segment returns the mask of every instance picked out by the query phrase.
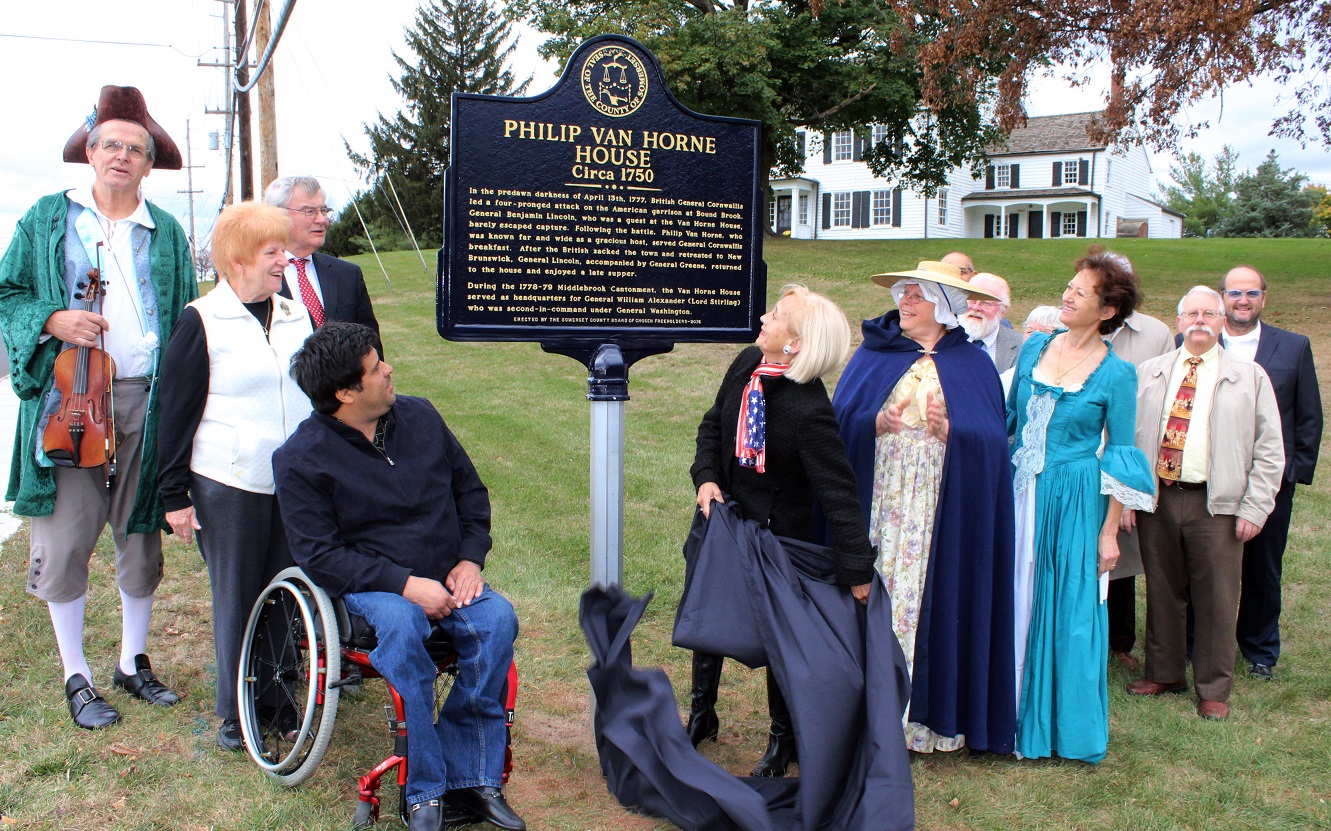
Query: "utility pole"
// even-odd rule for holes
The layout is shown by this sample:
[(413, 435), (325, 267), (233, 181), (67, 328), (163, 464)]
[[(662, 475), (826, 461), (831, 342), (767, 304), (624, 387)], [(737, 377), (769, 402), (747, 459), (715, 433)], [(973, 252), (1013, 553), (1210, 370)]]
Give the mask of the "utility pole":
[[(240, 199), (245, 200), (252, 200), (254, 196), (250, 110), (248, 93), (234, 93), (236, 100), (236, 110), (238, 125), (240, 176)], [(244, 0), (238, 0), (235, 4), (235, 36), (236, 40), (235, 69), (235, 79), (241, 85), (247, 84), (249, 77), (246, 43), (247, 31), (246, 5)]]
[[(190, 245), (196, 267), (199, 261), (199, 252), (197, 242), (195, 223), (194, 194), (204, 192), (193, 188), (192, 170), (196, 167), (192, 165), (192, 148), (189, 119), (187, 119), (186, 130), (186, 156), (185, 169), (187, 173), (187, 190), (177, 192), (188, 194), (190, 223), (189, 238)], [(201, 277), (196, 271), (196, 278)]]
[(225, 125), (216, 146), (210, 145), (210, 149), (221, 149), (225, 155), (224, 205), (231, 205), (234, 201), (234, 191), (231, 185), (232, 175), (234, 118), (231, 49), (231, 23), (224, 7), (233, 0), (216, 0), (224, 6), (221, 16), (223, 45), (222, 46), (222, 62), (211, 62), (199, 61), (198, 66), (221, 68), (224, 72), (223, 109), (205, 109), (205, 115), (224, 115)]
[[(274, 64), (270, 61), (258, 81), (260, 165), (260, 188), (265, 187), (278, 177), (278, 162), (276, 128)], [(255, 41), (261, 53), (271, 37), (270, 5), (263, 0), (257, 0), (254, 19)]]

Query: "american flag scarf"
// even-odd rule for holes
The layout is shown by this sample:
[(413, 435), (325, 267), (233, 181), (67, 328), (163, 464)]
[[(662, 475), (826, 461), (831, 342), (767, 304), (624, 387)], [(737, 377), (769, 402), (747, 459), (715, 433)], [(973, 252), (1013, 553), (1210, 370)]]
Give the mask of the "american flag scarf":
[(758, 473), (765, 473), (765, 434), (766, 430), (765, 401), (762, 378), (782, 376), (789, 368), (787, 364), (760, 362), (743, 391), (743, 402), (738, 425), (735, 454), (741, 466), (756, 468)]

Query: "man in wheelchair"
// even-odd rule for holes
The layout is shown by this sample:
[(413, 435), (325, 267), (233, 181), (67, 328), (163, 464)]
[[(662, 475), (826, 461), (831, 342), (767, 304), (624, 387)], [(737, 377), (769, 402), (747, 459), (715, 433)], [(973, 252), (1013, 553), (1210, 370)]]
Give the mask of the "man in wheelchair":
[[(292, 359), (291, 373), (316, 410), (273, 457), (279, 503), (295, 562), (330, 595), (342, 597), (350, 612), (365, 617), (378, 634), (378, 645), (370, 654), (371, 663), (398, 691), (404, 702), (408, 733), (407, 798), (411, 831), (438, 831), (446, 805), (464, 808), (502, 829), (525, 829), (525, 823), (507, 803), (501, 789), (506, 747), (505, 709), (500, 701), (519, 624), (510, 602), (485, 584), (481, 572), (491, 544), (489, 494), (464, 450), (428, 399), (394, 395), (390, 366), (378, 357), (374, 332), (359, 324), (331, 322), (314, 332)], [(423, 643), (435, 622), (451, 635), (458, 655), (456, 679), (435, 723), (434, 681), (437, 670)]]

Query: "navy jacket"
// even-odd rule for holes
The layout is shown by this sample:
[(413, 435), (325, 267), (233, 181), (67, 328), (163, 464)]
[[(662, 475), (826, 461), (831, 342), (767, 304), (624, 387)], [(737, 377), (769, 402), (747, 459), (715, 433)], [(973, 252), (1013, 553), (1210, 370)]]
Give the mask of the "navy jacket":
[(461, 558), (482, 565), (491, 546), (489, 493), (460, 444), (428, 399), (400, 396), (386, 417), (384, 454), (359, 432), (322, 413), (313, 413), (273, 456), (278, 499), (293, 558), (330, 595), (372, 591), (402, 593), (409, 575), (443, 581)]
[(1255, 361), (1266, 370), (1277, 398), (1283, 432), (1286, 463), (1283, 480), (1308, 485), (1312, 483), (1319, 453), (1323, 423), (1323, 413), (1309, 337), (1271, 326), (1263, 321)]
[[(311, 257), (319, 281), (325, 312), (325, 320), (359, 323), (368, 326), (379, 336), (379, 327), (360, 266), (329, 255), (316, 252)], [(293, 297), (291, 288), (284, 279), (280, 295), (289, 298)], [(381, 357), (383, 353), (381, 342), (376, 344)]]

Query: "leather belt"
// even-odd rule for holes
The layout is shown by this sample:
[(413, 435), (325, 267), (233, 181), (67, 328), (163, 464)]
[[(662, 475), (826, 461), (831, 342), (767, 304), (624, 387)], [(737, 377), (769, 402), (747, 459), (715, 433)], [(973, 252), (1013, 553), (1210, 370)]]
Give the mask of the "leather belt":
[(1163, 485), (1169, 487), (1177, 487), (1182, 490), (1194, 491), (1199, 490), (1203, 490), (1207, 487), (1207, 482), (1188, 482), (1169, 480), (1161, 480)]

